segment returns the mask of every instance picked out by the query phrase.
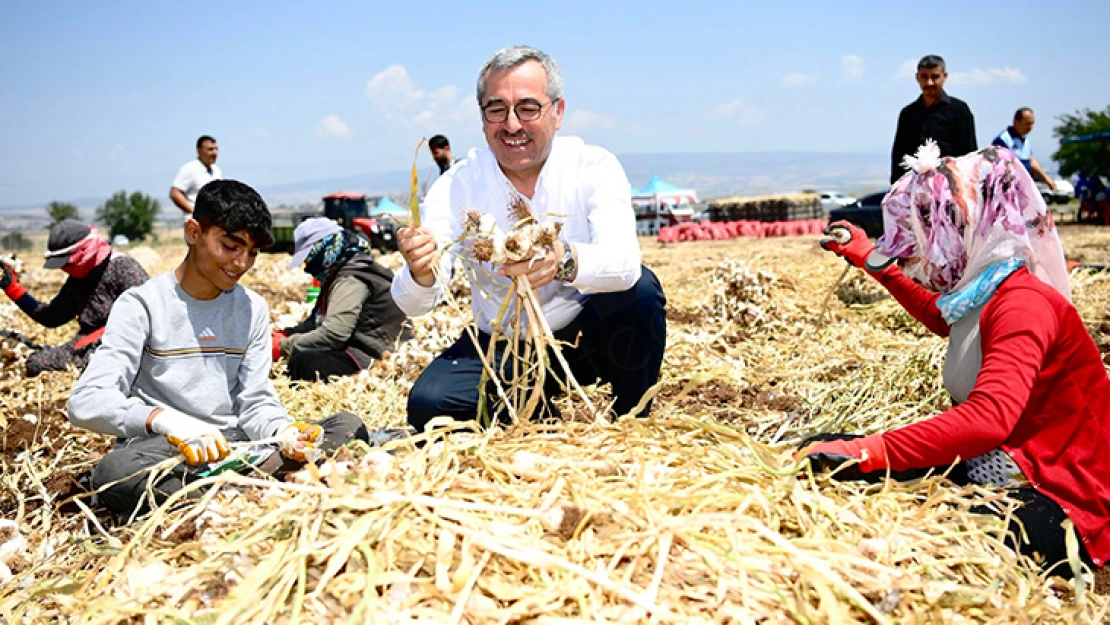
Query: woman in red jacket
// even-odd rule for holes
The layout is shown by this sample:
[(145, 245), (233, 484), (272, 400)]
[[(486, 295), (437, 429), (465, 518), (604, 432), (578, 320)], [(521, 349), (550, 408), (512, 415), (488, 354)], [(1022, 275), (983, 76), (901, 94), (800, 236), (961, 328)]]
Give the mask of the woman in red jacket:
[(1071, 519), (1080, 540), (1080, 556), (1091, 566), (1102, 567), (1110, 557), (1110, 379), (1097, 349), (1070, 299), (1070, 289), (1058, 233), (1031, 178), (1008, 150), (990, 147), (960, 158), (942, 158), (930, 144), (905, 162), (911, 170), (896, 183), (883, 202), (884, 234), (874, 246), (860, 229), (840, 221), (828, 230), (843, 228), (840, 235), (821, 244), (877, 279), (909, 313), (949, 343), (942, 375), (954, 407), (910, 426), (864, 437), (828, 435), (803, 450), (815, 467), (830, 468), (855, 460), (848, 473), (864, 478), (960, 463), (950, 475), (1009, 489), (1023, 505), (1014, 512), (1010, 538), (1015, 549), (1031, 556), (1047, 570), (1069, 577), (1062, 520)]

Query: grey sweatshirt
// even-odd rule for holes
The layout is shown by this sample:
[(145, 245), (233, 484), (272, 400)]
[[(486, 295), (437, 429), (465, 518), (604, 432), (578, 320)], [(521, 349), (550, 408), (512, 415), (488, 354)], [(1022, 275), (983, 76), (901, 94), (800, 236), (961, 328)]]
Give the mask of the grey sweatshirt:
[(120, 296), (110, 312), (102, 342), (73, 390), (68, 406), (69, 420), (79, 427), (126, 438), (147, 436), (146, 419), (155, 407), (173, 409), (224, 429), (241, 428), (253, 441), (274, 435), (280, 426), (293, 422), (279, 401), (269, 377), (271, 362), (271, 344), (268, 306), (259, 294), (239, 285), (211, 300), (197, 300), (182, 290), (172, 272), (156, 277)]

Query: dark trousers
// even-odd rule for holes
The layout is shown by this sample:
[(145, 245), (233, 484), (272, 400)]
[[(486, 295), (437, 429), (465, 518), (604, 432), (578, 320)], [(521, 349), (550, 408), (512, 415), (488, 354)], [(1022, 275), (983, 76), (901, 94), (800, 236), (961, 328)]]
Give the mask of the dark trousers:
[[(577, 347), (563, 346), (563, 353), (575, 377), (582, 386), (598, 382), (611, 382), (616, 414), (626, 414), (633, 409), (647, 390), (658, 381), (666, 340), (665, 297), (656, 275), (645, 266), (637, 283), (627, 291), (589, 295), (581, 313), (566, 327), (554, 333), (556, 338)], [(407, 408), (409, 424), (420, 432), (433, 417), (446, 415), (458, 420), (476, 419), (479, 400), (479, 387), (483, 366), (470, 335), (465, 334), (436, 358), (420, 376), (411, 390)], [(559, 381), (549, 372), (545, 392), (549, 398), (560, 390)], [(506, 343), (500, 341), (495, 352), (495, 365), (500, 369)], [(491, 337), (479, 332), (479, 339), (483, 353), (487, 348)], [(497, 401), (493, 388), (490, 384), (486, 389), (490, 407)], [(561, 365), (551, 358), (554, 376), (562, 377)], [(638, 416), (645, 416), (650, 408), (649, 403)]]
[(46, 371), (63, 371), (72, 366), (83, 370), (99, 342), (78, 349), (74, 347), (77, 339), (75, 338), (63, 345), (43, 347), (28, 357), (25, 365), (27, 377), (35, 377)]
[(361, 368), (351, 355), (344, 351), (304, 350), (292, 354), (287, 365), (288, 374), (293, 381), (309, 381), (326, 380), (330, 377), (351, 375), (358, 372)]
[[(94, 489), (119, 481), (97, 495), (98, 502), (125, 519), (133, 513), (147, 489), (149, 472), (138, 473), (180, 453), (162, 435), (118, 441), (114, 449), (102, 458), (92, 472), (91, 484)], [(323, 433), (317, 444), (318, 449), (330, 453), (354, 439), (368, 441), (368, 433), (361, 419), (352, 413), (336, 413), (319, 421)], [(153, 487), (155, 504), (159, 505), (189, 482), (197, 480), (196, 469), (180, 463), (165, 474)], [(292, 461), (279, 456), (262, 462), (259, 470), (272, 473), (290, 469)], [(229, 443), (246, 442), (250, 439), (240, 428), (222, 431)], [(150, 501), (145, 501), (140, 513), (150, 508)]]

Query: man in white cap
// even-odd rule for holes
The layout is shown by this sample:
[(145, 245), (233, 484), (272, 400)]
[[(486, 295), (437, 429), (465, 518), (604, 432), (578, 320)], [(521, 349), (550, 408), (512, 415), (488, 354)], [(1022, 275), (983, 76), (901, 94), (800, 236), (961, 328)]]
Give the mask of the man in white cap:
[(374, 260), (369, 243), (355, 233), (341, 229), (334, 221), (321, 217), (303, 221), (294, 232), (294, 253), (290, 263), (291, 268), (304, 264), (304, 270), (320, 283), (320, 294), (310, 315), (298, 325), (273, 333), (273, 360), (288, 357), (288, 373), (293, 380), (306, 381), (325, 380), (331, 377), (354, 374), (367, 367), (386, 352), (396, 349), (396, 344), (411, 337), (411, 330), (405, 315), (395, 303), (390, 293), (393, 272)]
[(44, 268), (59, 269), (70, 275), (51, 302), (40, 302), (26, 291), (11, 268), (0, 262), (0, 287), (17, 306), (34, 321), (46, 327), (59, 327), (76, 318), (78, 322), (78, 334), (65, 344), (39, 349), (26, 360), (27, 376), (33, 377), (44, 371), (59, 371), (71, 366), (83, 369), (99, 342), (111, 308), (118, 297), (129, 288), (145, 283), (149, 276), (138, 262), (121, 252), (113, 251), (110, 245), (101, 239), (96, 229), (76, 219), (64, 219), (50, 230)]

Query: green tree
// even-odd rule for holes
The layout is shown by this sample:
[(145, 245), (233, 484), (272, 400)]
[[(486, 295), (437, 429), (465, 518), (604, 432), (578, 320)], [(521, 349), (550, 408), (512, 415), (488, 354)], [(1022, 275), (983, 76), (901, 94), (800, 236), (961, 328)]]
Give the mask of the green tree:
[(14, 231), (0, 236), (0, 249), (14, 251), (30, 250), (31, 246), (31, 241), (20, 232)]
[(154, 219), (160, 208), (159, 201), (141, 192), (134, 192), (129, 195), (122, 190), (114, 194), (103, 204), (96, 209), (96, 221), (107, 227), (111, 237), (121, 234), (134, 241), (145, 239), (152, 232)]
[(1058, 117), (1059, 123), (1053, 130), (1053, 134), (1061, 143), (1060, 148), (1051, 156), (1059, 165), (1059, 173), (1063, 176), (1070, 176), (1082, 170), (1090, 172), (1097, 171), (1105, 175), (1110, 171), (1110, 143), (1106, 139), (1082, 142), (1064, 143), (1065, 140), (1106, 132), (1110, 132), (1110, 105), (1104, 111), (1084, 109), (1073, 114), (1065, 114)]
[(56, 201), (52, 201), (47, 205), (46, 210), (51, 219), (50, 228), (65, 219), (70, 218), (79, 219), (79, 214), (78, 207), (70, 203)]

